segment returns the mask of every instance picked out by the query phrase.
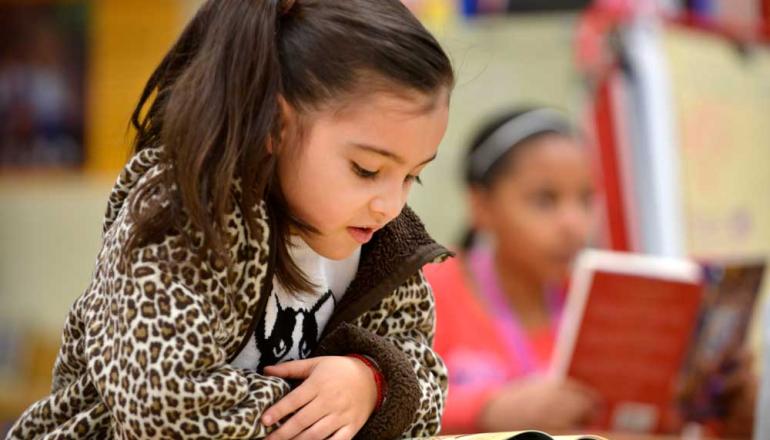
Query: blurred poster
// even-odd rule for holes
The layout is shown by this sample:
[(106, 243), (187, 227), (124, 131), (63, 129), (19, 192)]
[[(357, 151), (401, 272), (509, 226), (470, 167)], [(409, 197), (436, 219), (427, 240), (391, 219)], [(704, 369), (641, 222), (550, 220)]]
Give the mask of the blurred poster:
[(31, 169), (80, 166), (83, 161), (83, 135), (87, 8), (85, 1), (42, 2), (0, 3), (0, 169)]
[(551, 0), (547, 1), (537, 0), (460, 0), (464, 14), (470, 16), (480, 14), (509, 13), (539, 12), (558, 11), (578, 11), (590, 5), (591, 0)]
[(457, 15), (456, 0), (401, 0), (419, 19), (434, 31), (450, 22)]
[(770, 253), (770, 198), (767, 194), (770, 182), (767, 166), (770, 161), (770, 139), (767, 135), (767, 128), (770, 123), (770, 49), (758, 47), (741, 48), (726, 39), (673, 27), (665, 33), (664, 46), (671, 72), (674, 115), (682, 163), (682, 190), (684, 195), (688, 251), (693, 256), (732, 255), (765, 255)]
[(702, 20), (710, 21), (714, 21), (731, 26), (751, 26), (756, 25), (762, 11), (761, 0), (687, 0), (686, 5), (689, 10)]

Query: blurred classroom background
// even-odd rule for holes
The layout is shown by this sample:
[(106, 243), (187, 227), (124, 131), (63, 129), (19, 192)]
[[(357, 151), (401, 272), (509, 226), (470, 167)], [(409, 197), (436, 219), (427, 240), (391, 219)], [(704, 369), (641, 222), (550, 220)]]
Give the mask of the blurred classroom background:
[[(583, 0), (405, 0), (432, 30), (451, 55), (459, 78), (452, 101), (449, 129), (437, 160), (423, 174), (424, 187), (415, 188), (410, 201), (436, 239), (446, 244), (458, 243), (466, 215), (459, 165), (469, 136), (482, 120), (495, 110), (522, 104), (549, 105), (565, 111), (584, 131), (595, 156), (602, 193), (602, 221), (594, 242), (598, 247), (673, 256), (742, 258), (770, 256), (770, 150), (770, 0)], [(64, 319), (72, 301), (86, 289), (100, 244), (101, 222), (109, 190), (130, 152), (129, 116), (147, 77), (201, 2), (197, 0), (7, 0), (0, 3), (0, 422), (14, 419), (26, 406), (46, 393)], [(752, 324), (751, 346), (760, 349), (762, 322), (757, 317)]]

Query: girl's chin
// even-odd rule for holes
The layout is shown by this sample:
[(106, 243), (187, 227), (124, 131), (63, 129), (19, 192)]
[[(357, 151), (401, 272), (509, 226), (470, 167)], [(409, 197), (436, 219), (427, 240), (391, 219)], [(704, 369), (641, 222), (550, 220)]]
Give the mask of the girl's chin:
[(360, 246), (356, 242), (349, 238), (346, 240), (331, 240), (320, 237), (315, 239), (306, 239), (306, 241), (311, 248), (318, 254), (325, 258), (332, 260), (343, 260), (349, 258)]
[(569, 278), (571, 276), (572, 264), (558, 264), (551, 267), (547, 270), (543, 272), (544, 276), (543, 277), (546, 284), (558, 284)]

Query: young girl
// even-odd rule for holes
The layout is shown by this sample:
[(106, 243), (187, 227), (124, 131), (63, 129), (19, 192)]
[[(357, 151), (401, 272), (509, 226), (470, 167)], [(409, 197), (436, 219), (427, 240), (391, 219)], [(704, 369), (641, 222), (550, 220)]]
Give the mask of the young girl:
[(443, 424), (447, 432), (500, 431), (530, 428), (559, 431), (575, 429), (589, 417), (596, 403), (592, 392), (579, 383), (550, 381), (544, 377), (549, 365), (564, 298), (562, 286), (578, 251), (586, 245), (592, 224), (593, 184), (588, 153), (577, 142), (567, 121), (557, 112), (542, 107), (507, 112), (486, 125), (473, 141), (465, 162), (474, 234), (469, 234), (460, 258), (426, 268), (426, 274), (436, 292), (437, 314), (436, 349), (446, 362), (449, 369), (450, 392)]
[(454, 81), (450, 63), (439, 45), (398, 0), (211, 0), (205, 3), (148, 81), (132, 119), (137, 133), (134, 154), (109, 197), (103, 240), (92, 282), (67, 317), (50, 395), (29, 408), (10, 431), (9, 439), (106, 438), (350, 439), (355, 435), (372, 440), (437, 433), (446, 390), (445, 367), (431, 348), (434, 317), (432, 293), (420, 270), (425, 263), (445, 258), (448, 252), (429, 238), (418, 218), (405, 205), (407, 194), (423, 168), (433, 159), (446, 128), (449, 94)]

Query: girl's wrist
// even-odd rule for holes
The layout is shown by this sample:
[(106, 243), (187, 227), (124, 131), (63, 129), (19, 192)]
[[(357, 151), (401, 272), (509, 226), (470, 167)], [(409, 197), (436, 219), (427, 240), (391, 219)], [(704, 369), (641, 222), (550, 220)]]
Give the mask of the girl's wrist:
[(356, 359), (363, 363), (369, 370), (372, 374), (374, 382), (376, 386), (376, 403), (373, 412), (378, 411), (382, 406), (386, 398), (387, 388), (384, 376), (374, 361), (366, 356), (358, 354), (350, 354), (345, 357), (348, 357)]

